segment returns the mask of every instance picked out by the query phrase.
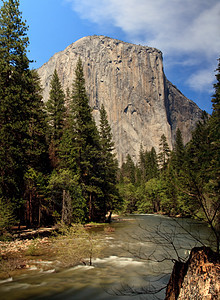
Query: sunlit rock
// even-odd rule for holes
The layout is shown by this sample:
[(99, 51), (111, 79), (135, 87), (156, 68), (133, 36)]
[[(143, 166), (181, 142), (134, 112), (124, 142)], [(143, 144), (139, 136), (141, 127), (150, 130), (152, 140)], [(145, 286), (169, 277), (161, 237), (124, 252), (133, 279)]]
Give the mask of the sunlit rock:
[(164, 133), (171, 149), (175, 136), (176, 129), (179, 127), (183, 134), (184, 143), (189, 141), (191, 131), (201, 116), (201, 111), (196, 104), (188, 99), (174, 86), (166, 79), (163, 70), (163, 64), (162, 53), (158, 49), (128, 43), (102, 36), (91, 36), (83, 38), (68, 46), (65, 50), (55, 54), (50, 60), (41, 67), (38, 71), (42, 81), (44, 101), (47, 101), (49, 95), (50, 81), (55, 68), (56, 68), (65, 91), (68, 87), (71, 89), (74, 78), (76, 64), (79, 56), (81, 57), (83, 64), (87, 90), (95, 119), (98, 123), (99, 117), (99, 110), (103, 102), (107, 113), (112, 130), (116, 153), (120, 164), (129, 153), (136, 163), (137, 162), (141, 143), (144, 149), (149, 150), (153, 147), (158, 151), (161, 135)]

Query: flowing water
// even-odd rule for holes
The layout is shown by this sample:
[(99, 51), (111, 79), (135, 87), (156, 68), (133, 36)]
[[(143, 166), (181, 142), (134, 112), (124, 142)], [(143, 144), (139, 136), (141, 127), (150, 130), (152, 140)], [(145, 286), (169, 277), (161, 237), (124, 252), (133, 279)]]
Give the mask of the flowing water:
[[(148, 294), (132, 296), (131, 293), (135, 292), (143, 293), (143, 288), (151, 292), (162, 288), (167, 284), (173, 265), (171, 259), (186, 258), (189, 253), (190, 249), (196, 245), (200, 245), (196, 239), (207, 243), (206, 239), (210, 238), (210, 230), (203, 224), (190, 220), (174, 220), (164, 216), (148, 215), (140, 215), (136, 216), (130, 216), (117, 223), (111, 224), (115, 231), (109, 232), (103, 231), (99, 233), (100, 238), (105, 244), (105, 248), (99, 258), (93, 259), (93, 266), (88, 266), (82, 265), (66, 269), (54, 269), (52, 266), (50, 270), (44, 271), (38, 269), (34, 272), (30, 272), (16, 278), (10, 278), (6, 281), (0, 282), (0, 300), (29, 299), (81, 300), (88, 299), (92, 300), (147, 299), (154, 299), (153, 295)], [(165, 291), (164, 289), (156, 296), (160, 299), (164, 299)], [(126, 294), (123, 298), (118, 294)]]

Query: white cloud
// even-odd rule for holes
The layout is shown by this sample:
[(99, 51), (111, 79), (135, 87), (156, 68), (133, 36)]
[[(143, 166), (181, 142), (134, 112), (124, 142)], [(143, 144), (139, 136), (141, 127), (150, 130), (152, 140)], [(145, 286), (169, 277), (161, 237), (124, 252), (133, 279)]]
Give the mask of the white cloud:
[(208, 93), (213, 94), (213, 83), (215, 79), (215, 77), (212, 69), (206, 69), (204, 70), (200, 70), (193, 74), (187, 81), (188, 84), (193, 90), (203, 92), (203, 91), (207, 91)]
[(219, 29), (220, 27), (220, 2), (216, 0), (125, 0), (65, 0), (72, 3), (73, 9), (79, 13), (82, 17), (99, 24), (104, 24), (109, 23), (121, 28), (131, 39), (159, 48), (165, 53), (176, 52), (180, 52), (197, 51), (202, 52), (209, 56), (219, 51), (220, 47)]
[[(210, 64), (215, 63), (220, 53), (220, 37), (219, 33), (220, 23), (220, 4), (219, 0), (91, 0), (64, 0), (72, 4), (72, 8), (79, 13), (81, 17), (101, 25), (119, 27), (127, 35), (127, 39), (134, 43), (155, 47), (161, 50), (166, 58), (167, 62), (175, 61), (176, 64), (178, 60), (184, 65), (189, 60), (191, 65), (201, 67), (201, 62), (203, 62), (202, 69), (206, 68)], [(206, 71), (201, 71), (197, 76), (201, 83), (206, 83), (205, 76)], [(193, 79), (196, 79), (196, 75), (194, 75)], [(188, 56), (183, 59), (184, 55)]]

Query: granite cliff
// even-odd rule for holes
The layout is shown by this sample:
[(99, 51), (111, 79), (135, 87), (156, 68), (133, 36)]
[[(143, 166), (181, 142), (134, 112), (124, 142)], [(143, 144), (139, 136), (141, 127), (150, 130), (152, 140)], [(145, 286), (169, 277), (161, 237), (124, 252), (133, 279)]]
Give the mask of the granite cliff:
[(83, 38), (68, 46), (65, 50), (55, 54), (50, 60), (41, 67), (38, 71), (42, 81), (44, 101), (47, 101), (50, 87), (50, 81), (55, 68), (56, 68), (64, 89), (71, 88), (74, 78), (76, 63), (80, 55), (83, 63), (86, 87), (95, 119), (97, 123), (99, 119), (99, 110), (103, 102), (107, 112), (112, 131), (119, 163), (123, 161), (129, 152), (136, 163), (138, 156), (141, 143), (145, 149), (150, 150), (153, 145), (158, 152), (160, 138), (163, 133), (166, 136), (171, 149), (174, 141), (176, 129), (179, 127), (182, 132), (185, 144), (190, 138), (190, 133), (201, 116), (201, 111), (195, 103), (187, 98), (173, 85), (168, 81), (164, 75), (162, 53), (157, 49), (128, 43), (102, 36), (91, 36)]

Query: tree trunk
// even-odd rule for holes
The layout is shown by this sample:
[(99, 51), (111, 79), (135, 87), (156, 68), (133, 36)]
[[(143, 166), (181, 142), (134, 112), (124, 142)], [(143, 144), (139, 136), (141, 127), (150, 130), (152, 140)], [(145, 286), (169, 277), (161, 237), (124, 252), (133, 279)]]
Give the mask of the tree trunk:
[(41, 204), (39, 200), (39, 205), (38, 218), (38, 225), (40, 228), (41, 222)]
[(110, 223), (111, 223), (112, 219), (111, 221), (112, 214), (112, 211), (110, 211), (107, 222)]
[(63, 190), (62, 208), (62, 213), (61, 218), (62, 222), (68, 225), (72, 224), (71, 223), (72, 215), (72, 210), (71, 197), (69, 191)]
[(66, 212), (65, 200), (66, 190), (63, 190), (62, 204), (62, 208), (61, 221), (65, 223), (65, 219), (64, 221), (65, 217), (65, 210)]
[(92, 221), (92, 193), (90, 193), (89, 198), (89, 220)]

